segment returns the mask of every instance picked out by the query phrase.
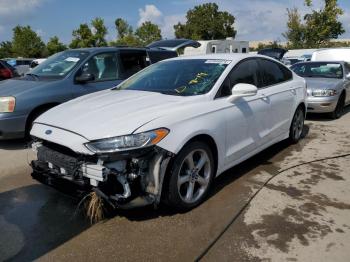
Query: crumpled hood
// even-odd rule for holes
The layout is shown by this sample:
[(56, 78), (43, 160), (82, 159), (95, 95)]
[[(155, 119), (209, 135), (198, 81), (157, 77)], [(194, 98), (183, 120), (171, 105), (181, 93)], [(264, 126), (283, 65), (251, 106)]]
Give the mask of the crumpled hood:
[(0, 81), (0, 96), (17, 96), (25, 92), (29, 92), (32, 90), (31, 89), (40, 87), (52, 84), (55, 81), (36, 81), (26, 80), (10, 79), (8, 80)]
[(311, 91), (311, 90), (322, 89), (337, 89), (342, 86), (343, 81), (342, 79), (324, 78), (305, 78), (307, 85), (307, 89)]
[(107, 90), (81, 97), (58, 106), (41, 115), (35, 122), (64, 129), (78, 134), (89, 140), (95, 140), (103, 138), (118, 136), (132, 133), (141, 126), (153, 120), (165, 115), (177, 107), (181, 108), (183, 104), (193, 101), (193, 97), (186, 97), (166, 95), (152, 92), (125, 90), (120, 91), (114, 90)]

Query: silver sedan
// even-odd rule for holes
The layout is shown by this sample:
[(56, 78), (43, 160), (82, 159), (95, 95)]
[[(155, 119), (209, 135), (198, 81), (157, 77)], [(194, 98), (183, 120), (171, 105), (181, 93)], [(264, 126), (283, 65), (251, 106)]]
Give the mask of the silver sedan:
[(308, 107), (307, 109), (309, 113), (330, 113), (330, 116), (335, 119), (340, 118), (346, 105), (350, 104), (350, 65), (345, 62), (318, 62), (304, 62), (295, 64), (290, 68), (299, 75), (305, 78), (307, 85), (307, 97)]

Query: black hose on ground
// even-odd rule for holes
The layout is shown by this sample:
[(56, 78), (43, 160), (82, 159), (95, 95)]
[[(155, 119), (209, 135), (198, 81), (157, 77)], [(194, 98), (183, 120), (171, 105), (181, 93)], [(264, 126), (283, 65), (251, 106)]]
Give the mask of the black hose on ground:
[(264, 183), (249, 199), (246, 203), (239, 211), (229, 222), (219, 234), (218, 236), (213, 239), (204, 251), (200, 252), (202, 253), (193, 261), (200, 261), (209, 251), (217, 242), (223, 235), (235, 222), (238, 218), (247, 208), (254, 199), (267, 184), (273, 179), (279, 175), (285, 172), (298, 167), (311, 164), (313, 163), (326, 161), (329, 160), (342, 158), (350, 156), (350, 153), (346, 154), (338, 155), (336, 156), (323, 158), (314, 160), (307, 162), (301, 163), (284, 169), (280, 171), (273, 175), (267, 180)]

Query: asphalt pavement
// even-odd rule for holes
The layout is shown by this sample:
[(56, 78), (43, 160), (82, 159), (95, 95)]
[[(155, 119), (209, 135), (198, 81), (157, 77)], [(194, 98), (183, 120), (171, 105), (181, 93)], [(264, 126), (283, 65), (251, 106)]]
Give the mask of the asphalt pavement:
[[(33, 155), (29, 149), (24, 149), (25, 143), (21, 141), (0, 142), (0, 260), (19, 261), (28, 261), (36, 259), (46, 261), (193, 261), (199, 258), (204, 261), (350, 261), (350, 188), (350, 156), (320, 161), (316, 160), (350, 154), (350, 108), (347, 112), (340, 120), (330, 120), (321, 116), (311, 116), (306, 123), (304, 133), (305, 137), (298, 145), (291, 145), (285, 142), (277, 144), (239, 165), (229, 170), (216, 179), (214, 187), (207, 201), (192, 211), (180, 214), (166, 207), (155, 210), (151, 207), (118, 212), (115, 216), (92, 226), (78, 207), (79, 200), (33, 181), (30, 175), (31, 170), (28, 164)], [(268, 179), (270, 183), (261, 189)]]

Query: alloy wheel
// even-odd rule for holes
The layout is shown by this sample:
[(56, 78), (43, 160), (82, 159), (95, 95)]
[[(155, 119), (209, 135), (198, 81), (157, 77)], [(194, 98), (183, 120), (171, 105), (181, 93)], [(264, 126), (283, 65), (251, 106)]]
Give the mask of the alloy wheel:
[(292, 134), (293, 138), (295, 141), (299, 140), (302, 134), (304, 125), (304, 114), (302, 110), (300, 108), (296, 113), (294, 117), (294, 119), (292, 127)]
[(208, 155), (203, 149), (197, 149), (190, 152), (184, 159), (181, 166), (178, 176), (177, 185), (180, 198), (186, 203), (189, 204), (195, 203), (197, 201), (204, 195), (208, 187), (210, 180), (212, 169), (211, 162)]

